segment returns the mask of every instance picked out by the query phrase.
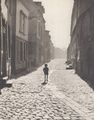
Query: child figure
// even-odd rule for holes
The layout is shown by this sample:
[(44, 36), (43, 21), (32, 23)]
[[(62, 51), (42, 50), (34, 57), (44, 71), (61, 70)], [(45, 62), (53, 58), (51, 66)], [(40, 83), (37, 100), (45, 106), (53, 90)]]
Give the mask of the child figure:
[(44, 83), (47, 83), (48, 81), (48, 79), (49, 69), (47, 64), (46, 63), (43, 69), (44, 75)]

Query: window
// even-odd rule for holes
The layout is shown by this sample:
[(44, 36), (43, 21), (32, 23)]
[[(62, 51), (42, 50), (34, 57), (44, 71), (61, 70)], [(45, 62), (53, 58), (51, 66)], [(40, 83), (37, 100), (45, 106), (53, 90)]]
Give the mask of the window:
[(26, 21), (26, 17), (24, 13), (21, 11), (20, 12), (20, 26), (19, 31), (24, 34), (25, 34)]
[(41, 36), (41, 25), (39, 20), (37, 23), (37, 37), (40, 38)]
[(21, 41), (20, 44), (20, 61), (24, 60), (23, 59), (23, 53), (22, 55), (23, 51), (23, 45)]
[(24, 42), (24, 61), (26, 57), (26, 44)]
[(32, 44), (33, 43), (29, 42), (29, 55), (33, 54), (32, 53)]

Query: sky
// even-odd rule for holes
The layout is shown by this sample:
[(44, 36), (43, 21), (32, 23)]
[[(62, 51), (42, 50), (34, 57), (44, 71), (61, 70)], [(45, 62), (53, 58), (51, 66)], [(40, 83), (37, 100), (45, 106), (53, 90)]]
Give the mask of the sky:
[[(73, 5), (73, 1), (75, 0), (33, 0), (36, 1), (42, 1), (42, 3), (45, 9), (45, 12), (44, 17), (46, 21), (46, 29), (50, 31), (51, 39), (54, 45), (54, 46), (58, 47), (62, 49), (66, 49), (68, 47), (70, 40), (70, 34), (71, 18), (72, 11)], [(7, 11), (4, 5), (4, 1), (6, 0), (2, 0), (2, 4), (3, 8), (2, 11), (4, 11), (5, 17), (7, 12)]]
[(58, 47), (62, 49), (66, 49), (68, 47), (70, 40), (70, 34), (71, 18), (72, 11), (73, 5), (73, 1), (75, 0), (33, 0), (36, 1), (42, 1), (43, 5), (45, 9), (45, 15), (44, 15), (46, 22), (46, 29), (50, 31), (51, 39), (54, 44), (54, 46)]

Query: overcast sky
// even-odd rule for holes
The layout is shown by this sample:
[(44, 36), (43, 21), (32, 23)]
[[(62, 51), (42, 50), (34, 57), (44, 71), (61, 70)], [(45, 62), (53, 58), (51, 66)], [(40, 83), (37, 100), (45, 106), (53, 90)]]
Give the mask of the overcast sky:
[(44, 8), (45, 6), (45, 12), (46, 26), (49, 31), (50, 29), (50, 35), (51, 33), (52, 40), (55, 46), (62, 48), (67, 48), (68, 45), (70, 40), (70, 32), (71, 16), (73, 5), (73, 1), (75, 0), (33, 0), (36, 1), (42, 1), (43, 3)]

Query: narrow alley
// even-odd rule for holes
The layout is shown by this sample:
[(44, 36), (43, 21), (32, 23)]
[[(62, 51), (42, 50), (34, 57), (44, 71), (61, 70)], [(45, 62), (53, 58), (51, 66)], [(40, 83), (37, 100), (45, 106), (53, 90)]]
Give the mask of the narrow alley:
[(7, 83), (11, 83), (12, 87), (11, 88), (7, 88), (7, 87), (2, 89), (2, 93), (0, 96), (0, 120), (94, 120), (94, 94), (93, 90), (89, 86), (89, 85), (76, 75), (73, 70), (66, 70), (66, 66), (65, 61), (64, 59), (57, 59), (53, 60), (49, 63), (48, 64), (50, 71), (49, 79), (48, 84), (44, 85), (40, 84), (44, 81), (43, 70), (43, 66), (42, 66), (35, 71), (26, 75), (20, 77), (16, 79), (12, 79), (7, 81)]
[[(0, 0), (0, 120), (94, 120), (94, 0)], [(44, 82), (47, 80), (47, 83)]]

